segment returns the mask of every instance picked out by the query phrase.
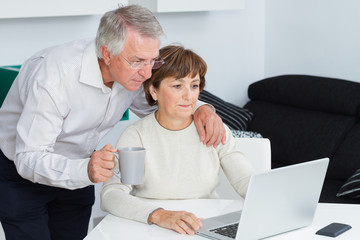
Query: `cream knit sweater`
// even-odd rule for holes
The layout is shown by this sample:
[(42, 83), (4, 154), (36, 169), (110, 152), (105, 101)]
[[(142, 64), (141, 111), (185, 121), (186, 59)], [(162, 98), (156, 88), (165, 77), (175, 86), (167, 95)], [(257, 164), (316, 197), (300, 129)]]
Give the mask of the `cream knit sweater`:
[(158, 207), (140, 198), (161, 199), (185, 199), (208, 198), (218, 198), (215, 190), (219, 183), (219, 172), (221, 167), (234, 188), (241, 196), (245, 196), (250, 177), (254, 170), (241, 151), (237, 149), (235, 141), (226, 125), (226, 144), (215, 147), (207, 147), (201, 142), (194, 123), (182, 130), (176, 131), (167, 130), (158, 123), (153, 113), (130, 126), (124, 131), (118, 142), (117, 147), (146, 147), (145, 167), (142, 184), (134, 186), (124, 185), (115, 175), (104, 184), (101, 191), (101, 205), (102, 209), (114, 215), (146, 223), (150, 214)]

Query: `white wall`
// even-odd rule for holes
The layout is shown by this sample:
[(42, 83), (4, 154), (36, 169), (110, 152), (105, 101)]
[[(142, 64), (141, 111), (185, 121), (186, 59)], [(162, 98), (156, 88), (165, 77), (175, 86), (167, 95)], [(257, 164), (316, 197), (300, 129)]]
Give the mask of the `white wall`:
[(266, 76), (270, 76), (289, 73), (318, 75), (346, 79), (360, 82), (360, 28), (359, 30), (360, 16), (359, 12), (360, 6), (360, 1), (356, 0), (348, 0), (344, 1), (332, 0), (266, 0), (266, 21), (265, 70)]
[(75, 39), (91, 37), (95, 36), (100, 16), (95, 15), (93, 16), (82, 16), (60, 17), (27, 18), (0, 19), (0, 66), (9, 65), (20, 64), (36, 52), (44, 48), (61, 43), (67, 42)]
[(191, 13), (168, 13), (156, 14), (162, 25), (167, 36), (165, 44), (176, 42), (180, 42), (186, 47), (194, 50), (204, 58), (208, 65), (208, 72), (206, 76), (206, 89), (207, 89), (228, 101), (241, 105), (245, 104), (247, 100), (247, 88), (250, 83), (262, 78), (264, 74), (264, 5), (263, 1), (256, 0), (246, 1), (245, 10), (215, 11)]

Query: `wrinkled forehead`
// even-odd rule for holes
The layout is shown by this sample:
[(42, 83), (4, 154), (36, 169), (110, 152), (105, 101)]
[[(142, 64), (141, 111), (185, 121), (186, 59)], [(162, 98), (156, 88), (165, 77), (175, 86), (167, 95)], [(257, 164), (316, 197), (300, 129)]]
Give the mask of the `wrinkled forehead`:
[(129, 31), (124, 46), (122, 53), (128, 57), (136, 58), (139, 60), (149, 60), (158, 57), (159, 53), (160, 44), (160, 40), (157, 38), (145, 37), (134, 31)]

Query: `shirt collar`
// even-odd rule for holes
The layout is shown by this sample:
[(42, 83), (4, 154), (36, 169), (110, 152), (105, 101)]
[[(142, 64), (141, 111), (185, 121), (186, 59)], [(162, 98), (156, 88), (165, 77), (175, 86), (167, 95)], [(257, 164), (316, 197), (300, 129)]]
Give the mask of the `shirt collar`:
[(103, 82), (102, 76), (95, 49), (95, 41), (91, 41), (86, 47), (83, 55), (81, 69), (79, 81), (86, 84), (99, 88), (102, 88), (106, 87)]

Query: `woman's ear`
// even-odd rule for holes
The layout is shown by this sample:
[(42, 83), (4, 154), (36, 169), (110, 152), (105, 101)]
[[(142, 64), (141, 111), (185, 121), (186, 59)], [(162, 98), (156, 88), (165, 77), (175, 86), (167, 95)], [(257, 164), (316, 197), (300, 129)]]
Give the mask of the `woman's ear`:
[(150, 85), (149, 90), (150, 93), (154, 101), (155, 101), (159, 98), (157, 98), (156, 88), (152, 85)]

